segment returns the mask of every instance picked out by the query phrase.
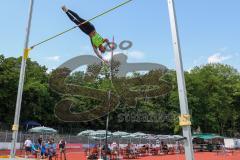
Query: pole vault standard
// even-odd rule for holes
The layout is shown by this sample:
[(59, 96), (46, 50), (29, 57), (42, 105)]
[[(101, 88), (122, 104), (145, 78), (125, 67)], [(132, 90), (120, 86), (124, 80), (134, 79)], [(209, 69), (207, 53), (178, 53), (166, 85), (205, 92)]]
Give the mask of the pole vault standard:
[(176, 16), (175, 11), (174, 0), (167, 0), (168, 4), (168, 6), (170, 21), (172, 36), (172, 40), (175, 57), (176, 68), (178, 87), (179, 98), (180, 104), (181, 116), (179, 116), (180, 126), (182, 126), (183, 134), (184, 137), (186, 137), (186, 140), (184, 141), (185, 153), (186, 160), (194, 160), (193, 146), (192, 144), (191, 125), (190, 117), (188, 107), (188, 103), (187, 99), (185, 82), (183, 66), (182, 62), (181, 51), (178, 32)]
[(26, 63), (28, 56), (29, 51), (28, 46), (29, 41), (30, 31), (32, 16), (34, 0), (31, 0), (30, 3), (29, 14), (27, 26), (26, 31), (25, 43), (24, 48), (24, 53), (22, 57), (21, 69), (20, 73), (18, 91), (16, 105), (14, 121), (14, 123), (12, 127), (13, 134), (12, 135), (11, 152), (10, 151), (11, 158), (14, 158), (16, 153), (16, 146), (18, 133), (19, 125), (20, 113), (21, 109), (21, 105), (23, 89), (25, 74)]

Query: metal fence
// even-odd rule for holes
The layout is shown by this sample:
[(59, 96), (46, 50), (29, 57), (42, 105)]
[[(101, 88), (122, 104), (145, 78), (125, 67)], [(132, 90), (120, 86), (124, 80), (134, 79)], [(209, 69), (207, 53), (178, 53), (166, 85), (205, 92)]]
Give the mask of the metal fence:
[[(80, 143), (84, 141), (84, 139), (80, 137), (74, 136), (76, 135), (64, 134), (66, 135), (58, 134), (48, 134), (42, 133), (44, 134), (31, 133), (27, 133), (19, 132), (18, 137), (18, 142), (23, 143), (26, 139), (27, 137), (31, 137), (30, 138), (33, 142), (37, 142), (37, 139), (41, 136), (46, 141), (53, 138), (56, 142), (63, 138), (64, 139), (68, 142), (71, 143)], [(0, 142), (11, 142), (12, 136), (12, 132), (8, 131), (0, 132)]]
[[(74, 143), (89, 144), (87, 143), (98, 144), (99, 142), (99, 140), (92, 139), (88, 137), (80, 136), (78, 136), (70, 134), (41, 134), (33, 133), (19, 132), (18, 137), (18, 142), (21, 144), (23, 144), (27, 137), (30, 137), (33, 143), (36, 143), (38, 138), (41, 136), (45, 142), (49, 139), (51, 139), (53, 138), (56, 143), (63, 139), (68, 143)], [(159, 143), (158, 141), (154, 140), (141, 139), (137, 138), (138, 139), (131, 138), (133, 139), (125, 138), (108, 137), (108, 143), (117, 142), (119, 142), (123, 144), (133, 143), (136, 144), (154, 144)], [(4, 131), (0, 132), (0, 143), (3, 142), (11, 142), (12, 136), (12, 132), (8, 131)], [(175, 141), (168, 140), (164, 140), (165, 142), (169, 144), (171, 143), (175, 143)], [(105, 141), (104, 139), (101, 141)]]

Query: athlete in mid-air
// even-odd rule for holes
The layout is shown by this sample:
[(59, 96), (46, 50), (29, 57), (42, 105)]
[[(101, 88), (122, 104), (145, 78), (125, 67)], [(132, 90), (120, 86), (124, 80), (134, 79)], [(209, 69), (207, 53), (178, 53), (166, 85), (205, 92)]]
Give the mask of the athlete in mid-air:
[[(69, 9), (65, 6), (62, 6), (62, 9), (67, 15), (70, 19), (71, 20), (77, 25), (78, 25), (81, 30), (90, 37), (91, 43), (93, 47), (94, 51), (98, 57), (104, 61), (105, 62), (107, 62), (107, 60), (104, 60), (102, 56), (102, 55), (106, 50), (106, 44), (110, 45), (109, 44), (109, 40), (101, 37), (100, 34), (97, 33), (95, 27), (90, 22), (86, 22), (86, 20), (80, 17), (79, 16), (79, 15)], [(100, 51), (101, 53), (98, 52)], [(85, 24), (82, 24), (83, 23)]]

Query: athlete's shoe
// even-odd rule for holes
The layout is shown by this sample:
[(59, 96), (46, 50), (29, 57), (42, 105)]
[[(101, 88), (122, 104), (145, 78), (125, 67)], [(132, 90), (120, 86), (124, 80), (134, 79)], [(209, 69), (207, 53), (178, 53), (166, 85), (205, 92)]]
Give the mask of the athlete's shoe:
[(69, 11), (68, 10), (68, 8), (64, 5), (63, 7), (62, 5), (62, 10), (65, 12)]

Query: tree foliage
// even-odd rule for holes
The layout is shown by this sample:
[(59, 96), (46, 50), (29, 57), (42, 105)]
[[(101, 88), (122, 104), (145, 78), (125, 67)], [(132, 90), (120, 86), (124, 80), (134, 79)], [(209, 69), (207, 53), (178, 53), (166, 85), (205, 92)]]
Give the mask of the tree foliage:
[[(115, 111), (110, 113), (110, 122), (109, 127), (111, 130), (142, 131), (161, 134), (174, 133), (180, 133), (181, 129), (178, 125), (178, 115), (180, 114), (176, 74), (174, 70), (164, 73), (156, 71), (152, 71), (144, 75), (138, 73), (134, 73), (129, 77), (119, 79), (113, 76), (112, 81), (109, 81), (109, 69), (105, 66), (94, 66), (89, 66), (86, 73), (80, 71), (69, 74), (65, 81), (54, 81), (56, 86), (62, 83), (68, 84), (62, 88), (65, 93), (68, 91), (69, 85), (77, 92), (77, 88), (82, 87), (86, 87), (103, 91), (107, 91), (111, 89), (113, 94), (119, 95), (120, 104)], [(192, 116), (192, 126), (193, 130), (200, 127), (203, 132), (217, 133), (223, 135), (236, 136), (240, 133), (240, 75), (238, 71), (229, 65), (217, 64), (208, 64), (201, 66), (197, 66), (190, 71), (185, 73), (188, 101), (190, 112)], [(54, 115), (54, 106), (63, 98), (70, 97), (67, 94), (61, 94), (49, 86), (52, 73), (48, 75), (46, 66), (42, 66), (28, 58), (27, 62), (26, 75), (23, 96), (21, 115), (21, 122), (28, 120), (34, 120), (39, 122), (44, 125), (53, 126), (63, 126), (67, 127), (74, 124), (74, 127), (97, 129), (101, 129), (105, 128), (105, 117), (100, 118), (89, 122), (69, 123), (58, 120)], [(17, 58), (6, 58), (0, 54), (0, 122), (5, 124), (12, 125), (14, 116), (19, 76), (21, 61), (21, 57)], [(71, 113), (80, 112), (93, 108), (93, 106), (100, 103), (95, 100), (87, 97), (76, 95), (71, 95), (70, 98), (75, 102), (71, 109)], [(158, 93), (158, 96), (152, 96)]]

